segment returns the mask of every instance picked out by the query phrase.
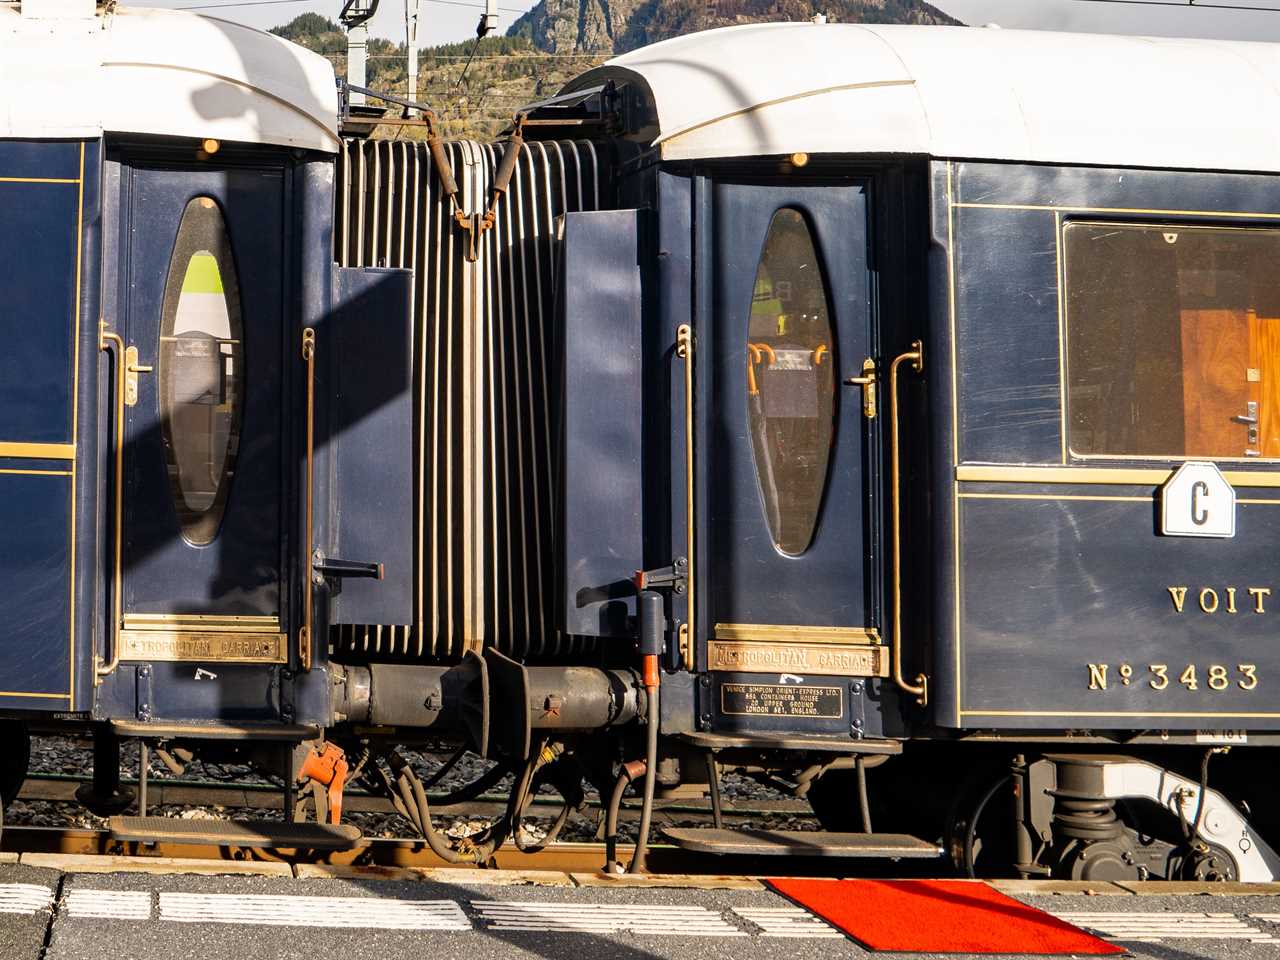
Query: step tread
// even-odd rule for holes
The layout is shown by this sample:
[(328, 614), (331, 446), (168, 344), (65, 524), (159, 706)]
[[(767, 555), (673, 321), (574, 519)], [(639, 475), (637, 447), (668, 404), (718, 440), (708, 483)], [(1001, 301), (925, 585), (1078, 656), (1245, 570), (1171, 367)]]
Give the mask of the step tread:
[(731, 855), (756, 855), (866, 858), (935, 858), (941, 856), (943, 850), (936, 844), (905, 834), (873, 834), (743, 829), (739, 830), (706, 828), (663, 828), (664, 835), (679, 847), (697, 852)]
[(357, 845), (363, 835), (357, 827), (345, 824), (319, 824), (311, 822), (200, 820), (187, 820), (164, 817), (117, 816), (110, 818), (109, 825), (113, 839), (132, 841), (156, 840), (173, 843), (207, 844), (222, 846), (255, 846), (277, 848), (301, 848), (334, 850), (349, 849)]

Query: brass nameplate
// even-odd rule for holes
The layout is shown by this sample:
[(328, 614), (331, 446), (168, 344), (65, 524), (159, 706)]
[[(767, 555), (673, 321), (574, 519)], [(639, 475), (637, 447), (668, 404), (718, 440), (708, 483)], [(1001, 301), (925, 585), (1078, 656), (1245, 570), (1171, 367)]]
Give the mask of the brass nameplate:
[(726, 683), (721, 686), (721, 714), (735, 716), (761, 716), (795, 718), (840, 719), (843, 715), (843, 687), (788, 684), (760, 684)]
[(120, 631), (121, 659), (127, 661), (177, 661), (267, 663), (286, 663), (288, 658), (287, 635), (282, 633), (261, 633), (218, 631), (168, 631), (152, 629), (126, 630)]
[(715, 640), (708, 642), (709, 670), (754, 673), (781, 673), (865, 677), (888, 677), (887, 647), (878, 645), (855, 645), (851, 644), (730, 642)]
[(844, 627), (764, 624), (716, 623), (714, 631), (715, 639), (723, 641), (854, 644), (881, 643), (878, 631), (871, 627)]

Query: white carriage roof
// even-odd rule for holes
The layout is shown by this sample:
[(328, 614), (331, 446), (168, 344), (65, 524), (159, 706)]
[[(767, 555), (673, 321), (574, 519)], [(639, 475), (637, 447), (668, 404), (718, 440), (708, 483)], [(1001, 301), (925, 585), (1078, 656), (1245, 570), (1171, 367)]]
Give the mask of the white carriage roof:
[(23, 16), (17, 4), (0, 2), (0, 138), (96, 137), (102, 131), (281, 145), (332, 152), (338, 148), (337, 99), (333, 70), (324, 58), (275, 36), (215, 18), (164, 9), (124, 8), (89, 16)]
[(737, 26), (684, 36), (624, 54), (571, 83), (567, 90), (586, 88), (610, 76), (639, 79), (649, 92), (661, 129), (656, 140), (665, 159), (689, 159), (811, 152), (921, 154), (935, 157), (1280, 172), (1280, 44), (1149, 38), (958, 27), (782, 23)]

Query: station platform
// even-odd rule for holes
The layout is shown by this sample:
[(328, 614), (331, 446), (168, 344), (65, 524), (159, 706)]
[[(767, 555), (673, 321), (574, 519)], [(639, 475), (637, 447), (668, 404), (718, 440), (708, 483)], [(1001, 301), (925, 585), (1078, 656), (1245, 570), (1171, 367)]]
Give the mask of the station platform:
[[(719, 958), (859, 958), (877, 955), (757, 879), (736, 877), (622, 877), (537, 871), (334, 867), (26, 854), (0, 856), (0, 960), (246, 960), (253, 957), (316, 960), (374, 956), (391, 960), (483, 960), (505, 958), (556, 960), (715, 960)], [(1034, 881), (980, 884), (1077, 926), (1130, 955), (1157, 960), (1204, 958), (1280, 958), (1280, 884), (1088, 884)], [(930, 916), (908, 916), (903, 924), (929, 924)], [(990, 956), (947, 952), (947, 956)]]

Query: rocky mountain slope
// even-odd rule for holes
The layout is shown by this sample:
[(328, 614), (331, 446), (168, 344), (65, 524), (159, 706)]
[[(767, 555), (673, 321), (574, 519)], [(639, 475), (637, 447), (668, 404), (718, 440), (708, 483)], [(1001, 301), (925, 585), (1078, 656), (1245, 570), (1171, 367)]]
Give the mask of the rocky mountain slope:
[(592, 53), (599, 54), (618, 53), (689, 32), (746, 23), (786, 20), (808, 20), (820, 13), (833, 22), (899, 23), (910, 24), (960, 24), (954, 19), (922, 0), (542, 0), (513, 24), (507, 36), (528, 38), (536, 48), (552, 54)]

